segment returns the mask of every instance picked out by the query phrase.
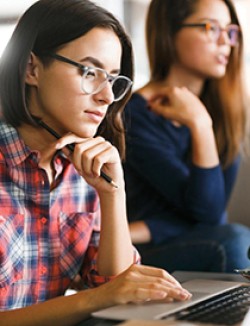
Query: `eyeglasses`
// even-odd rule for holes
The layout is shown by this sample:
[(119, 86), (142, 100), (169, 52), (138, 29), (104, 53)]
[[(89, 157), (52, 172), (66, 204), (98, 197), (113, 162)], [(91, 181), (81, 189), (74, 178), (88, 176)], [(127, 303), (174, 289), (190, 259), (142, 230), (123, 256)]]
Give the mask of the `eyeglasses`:
[(84, 93), (89, 94), (96, 94), (104, 88), (108, 82), (111, 84), (114, 97), (114, 102), (121, 100), (126, 94), (132, 85), (132, 81), (128, 77), (119, 75), (115, 77), (109, 74), (103, 69), (95, 67), (91, 67), (83, 65), (77, 62), (71, 60), (63, 56), (53, 53), (46, 53), (46, 55), (55, 59), (59, 61), (67, 63), (77, 67), (82, 71), (81, 88)]
[(234, 24), (230, 24), (223, 28), (216, 22), (214, 22), (210, 21), (212, 22), (196, 23), (185, 23), (180, 26), (183, 27), (198, 27), (203, 28), (209, 37), (212, 41), (217, 42), (223, 31), (225, 31), (227, 34), (228, 39), (229, 43), (230, 46), (233, 47), (237, 46), (239, 42), (240, 32), (240, 28), (238, 25)]

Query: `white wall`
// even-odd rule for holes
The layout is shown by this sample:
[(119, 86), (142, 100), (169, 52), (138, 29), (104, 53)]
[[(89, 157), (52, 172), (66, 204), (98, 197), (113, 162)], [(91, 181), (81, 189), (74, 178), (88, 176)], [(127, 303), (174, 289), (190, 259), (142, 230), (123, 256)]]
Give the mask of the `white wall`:
[(26, 10), (30, 5), (36, 1), (37, 0), (0, 0), (0, 17), (13, 16), (18, 16)]
[(122, 22), (124, 21), (124, 10), (123, 0), (95, 0), (94, 2), (99, 5), (110, 11)]

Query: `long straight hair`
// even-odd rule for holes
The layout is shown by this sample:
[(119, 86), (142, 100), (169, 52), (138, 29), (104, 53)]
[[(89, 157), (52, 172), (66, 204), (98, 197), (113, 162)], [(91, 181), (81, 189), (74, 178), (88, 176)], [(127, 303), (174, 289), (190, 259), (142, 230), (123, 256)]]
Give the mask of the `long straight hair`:
[[(29, 93), (29, 86), (25, 84), (25, 74), (28, 61), (32, 52), (38, 56), (44, 64), (49, 64), (48, 60), (54, 60), (43, 57), (43, 53), (55, 52), (69, 42), (87, 33), (92, 29), (96, 27), (111, 29), (118, 37), (120, 41), (122, 49), (121, 68), (121, 74), (126, 75), (133, 80), (133, 63), (131, 42), (120, 23), (112, 14), (88, 0), (40, 0), (35, 3), (22, 15), (4, 52), (1, 58), (0, 65), (0, 95), (1, 113), (6, 122), (15, 127), (19, 126), (23, 123), (36, 124), (28, 109)], [(124, 130), (121, 115), (123, 109), (131, 93), (128, 93), (123, 99), (109, 106), (106, 117), (99, 128), (98, 133), (113, 143), (119, 151), (122, 158), (125, 152)]]
[[(226, 72), (224, 77), (220, 79), (208, 79), (205, 83), (201, 96), (201, 99), (209, 112), (213, 121), (213, 126), (219, 154), (222, 165), (225, 167), (232, 162), (239, 153), (246, 139), (247, 123), (246, 95), (242, 77), (243, 55), (243, 41), (241, 33), (238, 46), (232, 49)], [(203, 0), (152, 0), (150, 4), (146, 21), (146, 40), (150, 71), (150, 79), (157, 82), (165, 80), (169, 73), (171, 65), (175, 62), (175, 56), (174, 39), (185, 19), (195, 12), (197, 4)], [(231, 0), (222, 0), (228, 7), (230, 14), (232, 23), (240, 26), (235, 8)]]

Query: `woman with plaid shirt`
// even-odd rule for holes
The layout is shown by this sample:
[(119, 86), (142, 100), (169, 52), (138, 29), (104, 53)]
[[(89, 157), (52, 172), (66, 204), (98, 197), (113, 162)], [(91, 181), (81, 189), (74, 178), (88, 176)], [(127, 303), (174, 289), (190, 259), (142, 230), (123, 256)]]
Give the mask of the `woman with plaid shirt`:
[[(124, 151), (124, 136), (121, 118), (121, 112), (130, 92), (132, 73), (132, 59), (130, 42), (120, 24), (109, 12), (87, 0), (40, 0), (30, 7), (20, 19), (1, 59), (0, 70), (0, 91), (1, 111), (0, 132), (0, 313), (1, 325), (28, 325), (75, 325), (96, 310), (120, 303), (159, 299), (170, 301), (174, 299), (185, 300), (191, 296), (165, 270), (140, 265), (139, 255), (132, 245), (127, 223), (123, 174), (120, 160)], [(69, 296), (63, 296), (74, 280), (80, 281), (84, 290)]]

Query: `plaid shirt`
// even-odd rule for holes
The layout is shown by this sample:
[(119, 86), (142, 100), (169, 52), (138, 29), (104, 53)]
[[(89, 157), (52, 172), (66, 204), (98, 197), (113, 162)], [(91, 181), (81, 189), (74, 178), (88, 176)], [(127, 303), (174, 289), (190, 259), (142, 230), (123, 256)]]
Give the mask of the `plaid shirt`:
[[(87, 286), (92, 287), (107, 282), (110, 278), (98, 276), (96, 265), (96, 257), (99, 240), (100, 222), (100, 213), (98, 197), (94, 189), (87, 184), (84, 179), (77, 174), (73, 166), (61, 152), (56, 153), (53, 161), (56, 184), (52, 191), (45, 171), (38, 166), (39, 158), (39, 152), (30, 150), (20, 138), (15, 129), (0, 121), (0, 310), (5, 310), (18, 308), (44, 301), (57, 296), (63, 295), (74, 277), (80, 273)], [(139, 256), (135, 251), (135, 262), (139, 262)]]

